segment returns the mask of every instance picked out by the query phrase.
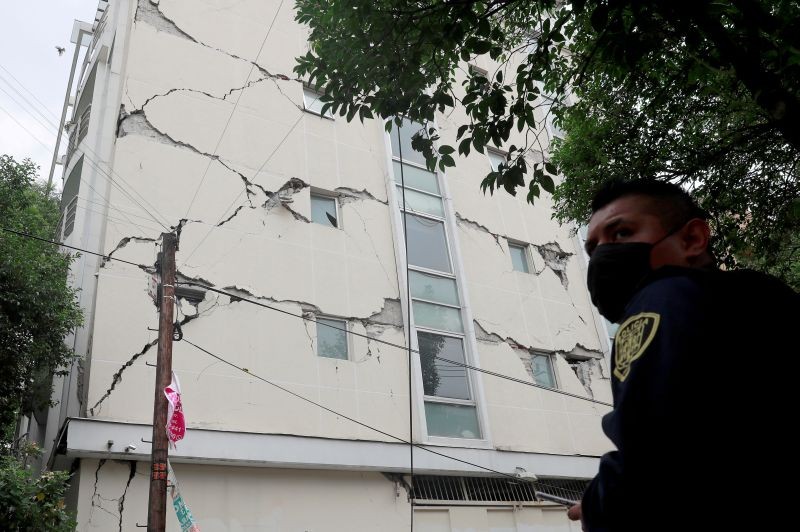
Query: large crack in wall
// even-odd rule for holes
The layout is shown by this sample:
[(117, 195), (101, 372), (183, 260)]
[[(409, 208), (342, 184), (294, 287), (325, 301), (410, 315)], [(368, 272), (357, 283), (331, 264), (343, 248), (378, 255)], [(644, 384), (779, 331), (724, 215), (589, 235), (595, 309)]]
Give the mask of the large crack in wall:
[[(112, 393), (118, 384), (122, 381), (124, 372), (158, 343), (157, 339), (147, 343), (139, 352), (134, 354), (120, 367), (118, 371), (113, 374), (111, 383), (109, 387), (106, 391), (89, 410), (90, 415), (94, 416), (99, 414), (102, 404)], [(178, 322), (182, 326), (198, 317), (196, 316), (187, 316)]]
[[(607, 379), (602, 361), (604, 357), (602, 351), (586, 347), (577, 342), (571, 350), (558, 350), (552, 353), (565, 359), (590, 398), (594, 398), (594, 392), (592, 388), (592, 383), (595, 378)], [(531, 355), (545, 353), (545, 350), (535, 348), (520, 342), (511, 337), (503, 337), (484, 328), (477, 320), (473, 320), (477, 340), (496, 345), (505, 343), (517, 353), (521, 362), (533, 383), (535, 381)]]
[[(118, 524), (118, 528), (119, 532), (123, 532), (123, 520), (125, 508), (125, 501), (127, 494), (132, 482), (137, 474), (137, 467), (138, 463), (134, 460), (126, 461), (116, 461), (110, 462), (106, 459), (99, 459), (95, 473), (95, 477), (92, 496), (91, 497), (91, 507), (87, 524), (91, 525), (94, 518), (94, 511), (98, 509), (112, 517)], [(120, 496), (115, 498), (103, 496), (101, 492), (104, 488), (101, 487), (101, 470), (110, 463), (123, 463), (127, 465), (129, 469), (128, 476)], [(103, 503), (115, 503), (116, 513), (103, 505)], [(114, 477), (114, 472), (110, 474)]]
[[(274, 77), (275, 75), (271, 73), (255, 61), (251, 61), (219, 48), (217, 48), (200, 41), (185, 31), (173, 20), (169, 18), (162, 12), (158, 6), (158, 2), (151, 0), (138, 0), (137, 8), (133, 19), (137, 22), (143, 22), (153, 27), (158, 31), (184, 39), (196, 44), (226, 55), (239, 61), (243, 61), (249, 64), (260, 72), (264, 77)], [(281, 75), (280, 79), (289, 79), (287, 76)]]
[[(566, 271), (568, 262), (573, 253), (563, 250), (558, 242), (550, 242), (543, 244), (529, 244), (543, 259), (546, 267), (552, 271), (559, 279), (565, 290), (568, 289), (569, 281)], [(456, 212), (455, 214), (458, 225), (464, 226), (476, 231), (482, 232), (491, 236), (504, 254), (505, 250), (501, 242), (501, 238), (514, 241), (504, 234), (498, 233), (492, 231), (484, 225), (469, 219)], [(534, 270), (533, 273), (538, 275), (542, 272)]]

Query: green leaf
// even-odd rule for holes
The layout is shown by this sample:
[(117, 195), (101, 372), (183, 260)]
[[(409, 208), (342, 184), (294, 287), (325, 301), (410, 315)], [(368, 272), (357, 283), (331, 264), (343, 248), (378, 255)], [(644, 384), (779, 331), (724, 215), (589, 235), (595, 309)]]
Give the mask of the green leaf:
[(548, 172), (552, 175), (556, 175), (558, 173), (556, 165), (549, 161), (544, 163), (545, 169)]
[(464, 156), (468, 156), (470, 151), (470, 147), (471, 139), (469, 138), (464, 138), (459, 144), (458, 152), (459, 154), (463, 154)]
[(452, 154), (455, 150), (452, 146), (446, 145), (441, 145), (438, 150), (440, 154), (445, 155)]
[(539, 182), (544, 190), (552, 194), (554, 192), (555, 188), (554, 182), (550, 176), (546, 174), (539, 175)]

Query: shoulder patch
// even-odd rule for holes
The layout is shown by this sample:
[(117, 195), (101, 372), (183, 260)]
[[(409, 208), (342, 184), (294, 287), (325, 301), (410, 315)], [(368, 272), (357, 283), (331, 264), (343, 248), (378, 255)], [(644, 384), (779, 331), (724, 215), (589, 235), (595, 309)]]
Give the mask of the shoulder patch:
[(624, 381), (630, 372), (632, 363), (641, 357), (655, 336), (660, 322), (660, 315), (652, 312), (644, 312), (632, 316), (620, 325), (614, 339), (615, 366), (614, 374), (620, 381)]

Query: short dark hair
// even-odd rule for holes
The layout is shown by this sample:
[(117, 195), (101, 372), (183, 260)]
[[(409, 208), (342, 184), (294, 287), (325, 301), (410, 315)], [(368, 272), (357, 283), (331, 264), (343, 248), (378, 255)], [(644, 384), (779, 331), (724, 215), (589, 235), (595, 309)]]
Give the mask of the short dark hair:
[(651, 199), (655, 208), (653, 214), (657, 215), (666, 229), (673, 230), (678, 228), (690, 220), (696, 218), (707, 220), (708, 216), (707, 212), (698, 206), (691, 196), (679, 186), (671, 183), (650, 179), (625, 180), (611, 180), (604, 182), (594, 194), (591, 204), (591, 210), (593, 214), (607, 205), (625, 196), (640, 195)]

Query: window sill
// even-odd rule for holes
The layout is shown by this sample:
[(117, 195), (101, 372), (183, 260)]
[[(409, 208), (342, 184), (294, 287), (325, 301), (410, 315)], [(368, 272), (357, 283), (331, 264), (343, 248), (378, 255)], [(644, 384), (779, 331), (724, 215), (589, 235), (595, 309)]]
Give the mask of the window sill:
[(310, 109), (304, 107), (303, 112), (331, 121), (335, 121), (335, 117), (326, 114), (324, 115)]

